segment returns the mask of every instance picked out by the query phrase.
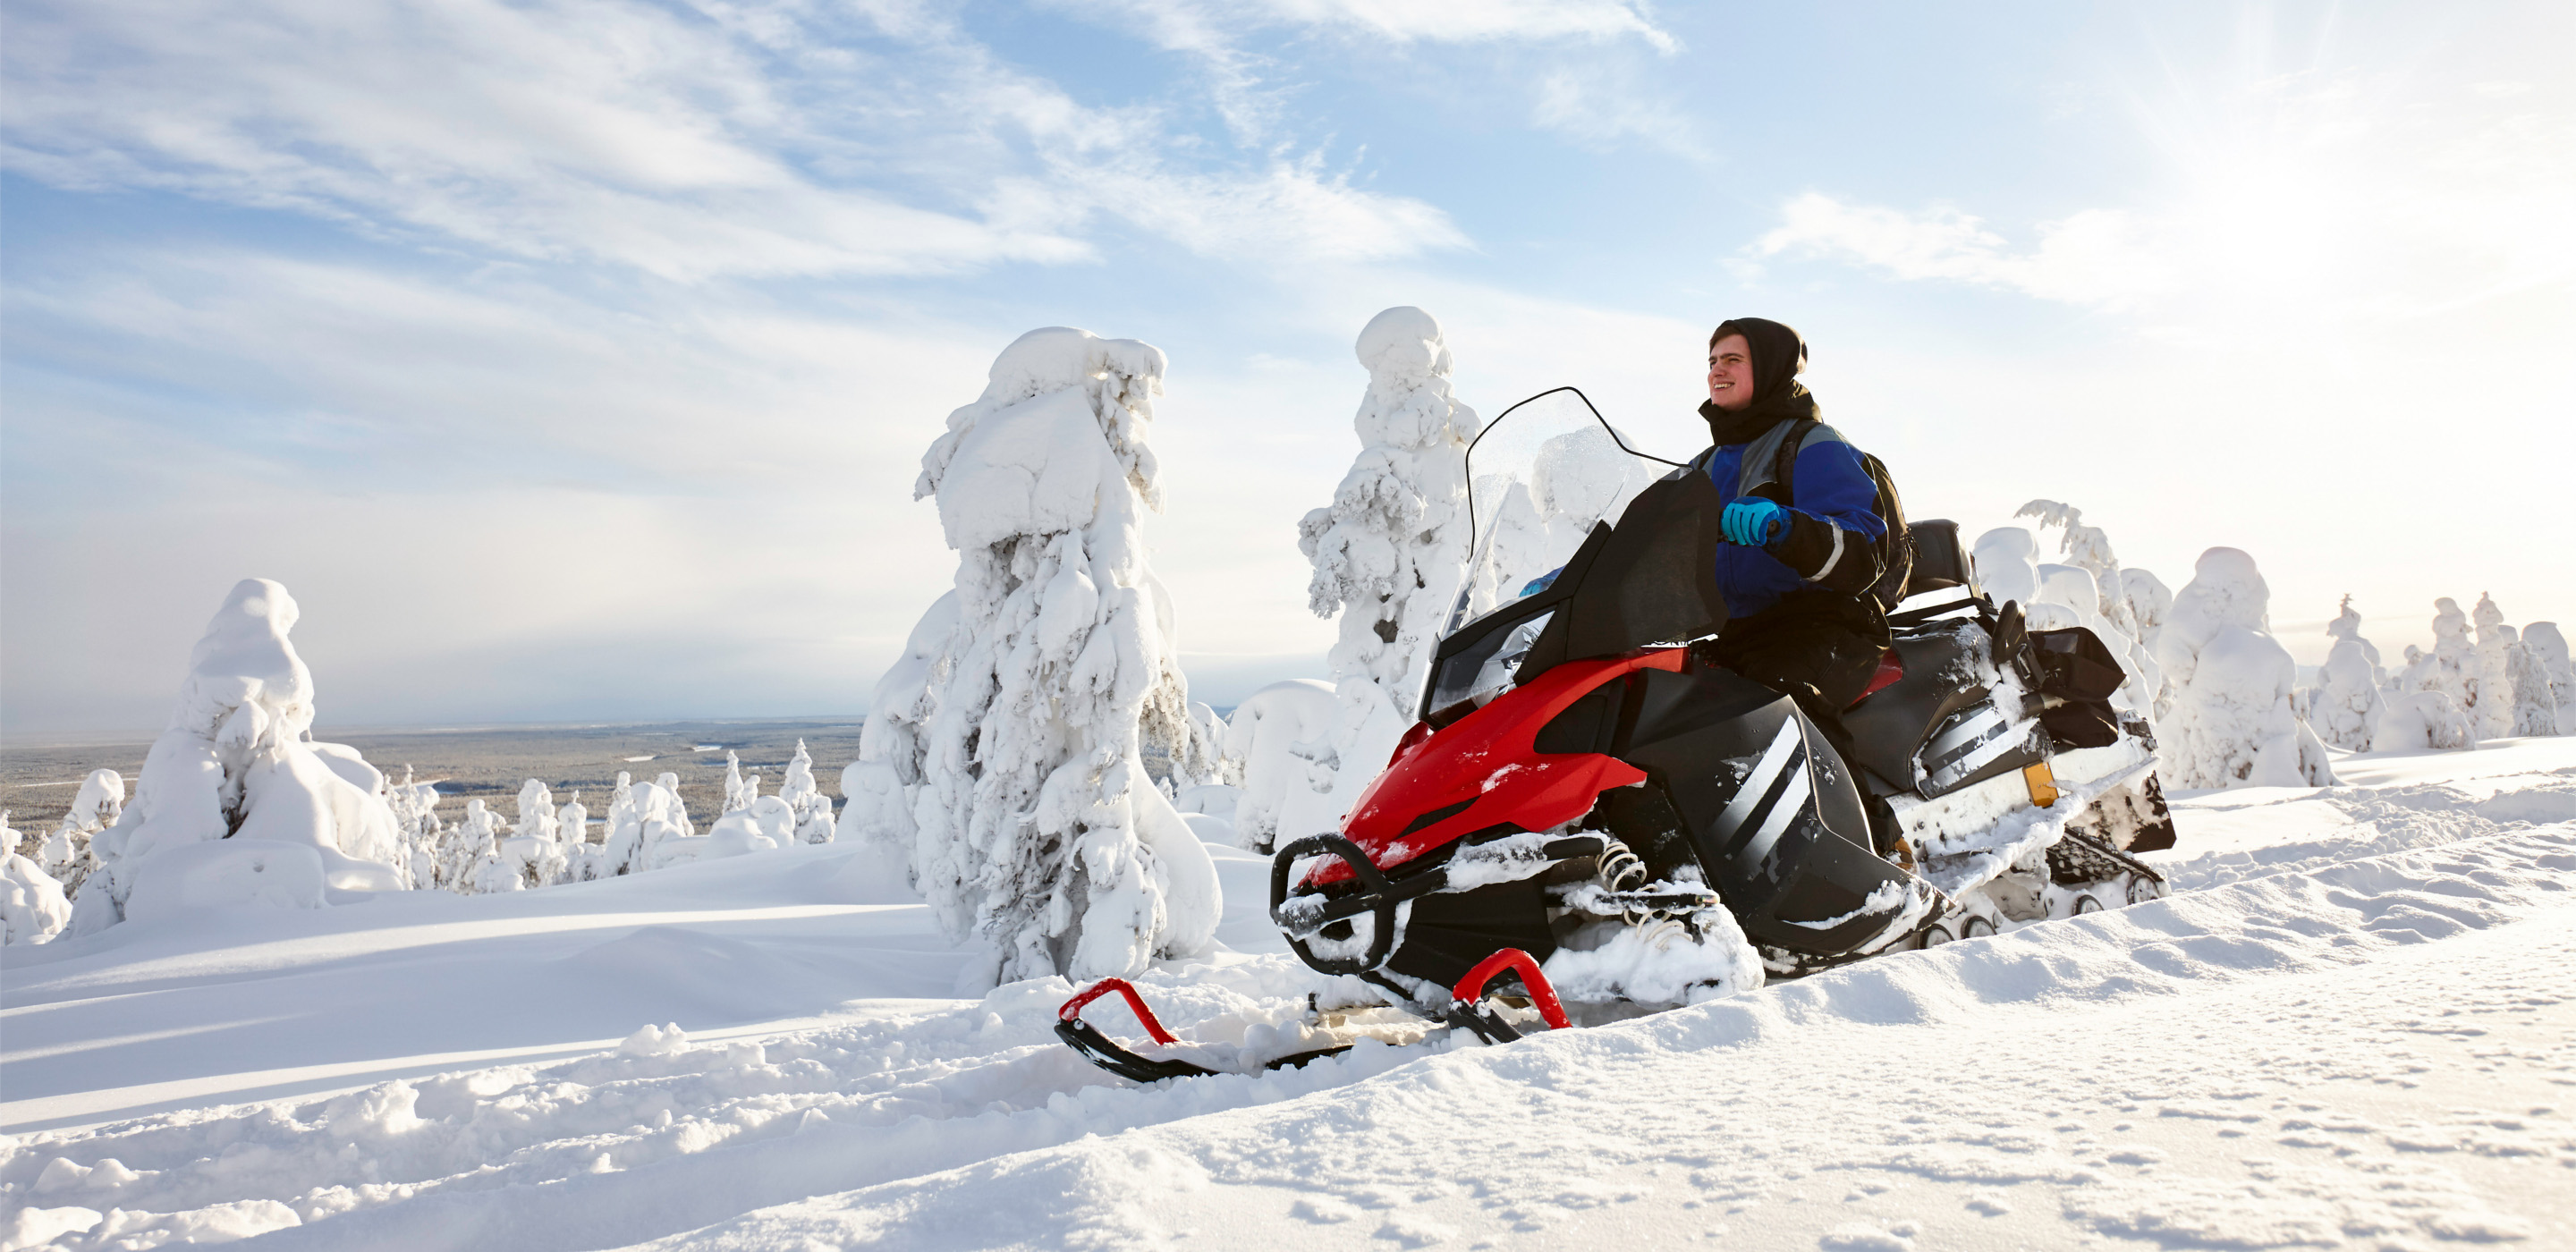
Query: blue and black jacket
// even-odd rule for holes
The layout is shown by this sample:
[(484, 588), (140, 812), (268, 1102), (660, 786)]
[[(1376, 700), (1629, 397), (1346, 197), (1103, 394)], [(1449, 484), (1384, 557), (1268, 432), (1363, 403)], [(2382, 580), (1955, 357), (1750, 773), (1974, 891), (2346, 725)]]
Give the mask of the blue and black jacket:
[[(1718, 442), (1694, 461), (1718, 489), (1722, 504), (1750, 494), (1772, 499), (1788, 508), (1789, 526), (1781, 538), (1761, 548), (1722, 544), (1717, 554), (1715, 576), (1733, 619), (1749, 618), (1768, 610), (1793, 593), (1814, 589), (1860, 598), (1880, 577), (1880, 542), (1888, 527), (1877, 511), (1878, 490), (1857, 449), (1817, 417), (1813, 398), (1800, 387), (1791, 397), (1761, 407), (1766, 413), (1732, 414), (1702, 406), (1717, 438), (1738, 437), (1738, 442)], [(1790, 482), (1778, 481), (1785, 460)]]

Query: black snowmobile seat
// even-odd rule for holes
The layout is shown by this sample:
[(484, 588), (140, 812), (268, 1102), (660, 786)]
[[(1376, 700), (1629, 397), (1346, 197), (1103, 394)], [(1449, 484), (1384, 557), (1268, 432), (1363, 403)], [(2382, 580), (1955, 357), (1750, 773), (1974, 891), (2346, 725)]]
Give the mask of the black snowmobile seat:
[(1953, 588), (1964, 588), (1973, 595), (1979, 594), (1972, 563), (1960, 539), (1957, 522), (1946, 519), (1927, 519), (1911, 522), (1908, 528), (1915, 554), (1914, 564), (1905, 589), (1906, 596)]

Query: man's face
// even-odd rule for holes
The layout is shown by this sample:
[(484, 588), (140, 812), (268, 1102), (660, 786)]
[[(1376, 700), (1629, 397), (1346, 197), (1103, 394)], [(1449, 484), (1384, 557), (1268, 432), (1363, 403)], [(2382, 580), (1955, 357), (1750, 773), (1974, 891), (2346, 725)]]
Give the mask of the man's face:
[(1708, 382), (1710, 401), (1723, 410), (1742, 410), (1752, 403), (1755, 391), (1754, 372), (1748, 341), (1742, 334), (1730, 334), (1716, 341), (1710, 348)]

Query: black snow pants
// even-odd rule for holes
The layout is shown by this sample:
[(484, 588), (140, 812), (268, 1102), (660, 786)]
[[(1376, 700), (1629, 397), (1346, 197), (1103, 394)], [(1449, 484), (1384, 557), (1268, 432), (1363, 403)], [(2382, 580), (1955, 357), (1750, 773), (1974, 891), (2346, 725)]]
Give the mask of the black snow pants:
[[(1793, 699), (1847, 763), (1853, 759), (1851, 743), (1840, 712), (1859, 699), (1874, 675), (1891, 637), (1883, 615), (1865, 600), (1816, 588), (1794, 593), (1760, 614), (1731, 621), (1709, 649), (1708, 659)], [(1883, 854), (1895, 846), (1894, 818), (1881, 800), (1868, 803), (1874, 842)]]

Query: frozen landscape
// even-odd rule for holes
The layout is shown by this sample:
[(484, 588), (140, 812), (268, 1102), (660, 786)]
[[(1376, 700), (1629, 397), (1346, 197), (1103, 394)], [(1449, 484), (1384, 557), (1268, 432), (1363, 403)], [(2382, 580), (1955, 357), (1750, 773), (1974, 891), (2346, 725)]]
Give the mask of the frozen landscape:
[[(2347, 606), (2329, 662), (2303, 678), (2269, 628), (2270, 591), (2248, 553), (2212, 547), (2179, 591), (2121, 562), (2077, 508), (2041, 499), (1975, 542), (1975, 578), (2041, 630), (2083, 629), (2105, 646), (2101, 708), (2158, 733), (2178, 842), (2140, 853), (2171, 894), (1765, 982), (1732, 922), (1733, 971), (1569, 1028), (1486, 1047), (1461, 1029), (1370, 1040), (1295, 1068), (1135, 1083), (1095, 1068), (1056, 1039), (1058, 1007), (1096, 978), (1127, 976), (1189, 1046), (1252, 1053), (1376, 992), (1301, 964), (1267, 913), (1274, 843), (1339, 821), (1416, 704), (1451, 593), (1511, 603), (1521, 577), (1465, 583), (1465, 442), (1480, 419), (1452, 397), (1439, 324), (1398, 307), (1362, 331), (1361, 452), (1340, 493), (1301, 526), (1317, 613), (1345, 615), (1330, 679), (1276, 683), (1224, 717), (1190, 698), (1139, 526), (1160, 498), (1148, 433), (1165, 358), (1150, 345), (1053, 327), (1013, 343), (922, 462), (959, 570), (884, 677), (846, 768), (819, 767), (801, 741), (770, 783), (730, 759), (712, 814), (646, 758), (591, 809), (538, 780), (452, 815), (430, 781), (397, 778), (312, 732), (320, 684), (292, 641), (301, 609), (279, 583), (243, 580), (211, 619), (131, 793), (116, 770), (90, 773), (52, 831), (13, 832), (0, 905), (0, 1252), (224, 1242), (358, 1249), (1297, 1247), (1558, 1247), (1597, 1240), (1827, 1249), (2049, 1246), (2397, 1248), (2576, 1241), (2576, 749), (2566, 654), (2555, 627), (2439, 602), (2433, 650), (2384, 665)], [(1514, 485), (1477, 551), (1561, 565), (1593, 512), (1616, 513), (1646, 479), (1597, 431), (1544, 443), (1536, 494)], [(2066, 824), (2060, 816), (1984, 818), (2026, 862)], [(1566, 948), (1548, 962), (1560, 985), (1607, 952)], [(1125, 1011), (1104, 1000), (1090, 1019), (1132, 1039)]]
[[(259, 1246), (357, 1248), (1559, 1247), (1605, 1237), (1662, 1247), (1721, 1233), (1730, 1246), (1798, 1248), (2564, 1246), (2576, 1233), (2576, 799), (2576, 738), (2497, 741), (2473, 752), (2337, 755), (2338, 786), (2240, 789), (2177, 797), (2178, 847), (2148, 856), (2179, 888), (2170, 899), (1875, 961), (1648, 1018), (1491, 1047), (1362, 1048), (1288, 1072), (1132, 1085), (1086, 1065), (1049, 1032), (1070, 983), (1050, 977), (956, 998), (962, 964), (920, 899), (888, 886), (864, 847), (831, 843), (513, 895), (386, 894), (359, 906), (130, 922), (91, 940), (8, 950), (6, 1246), (149, 1247), (166, 1238), (265, 1235)], [(1176, 1027), (1217, 1022), (1307, 975), (1260, 913), (1268, 858), (1212, 845), (1227, 899), (1217, 950), (1137, 980)]]

